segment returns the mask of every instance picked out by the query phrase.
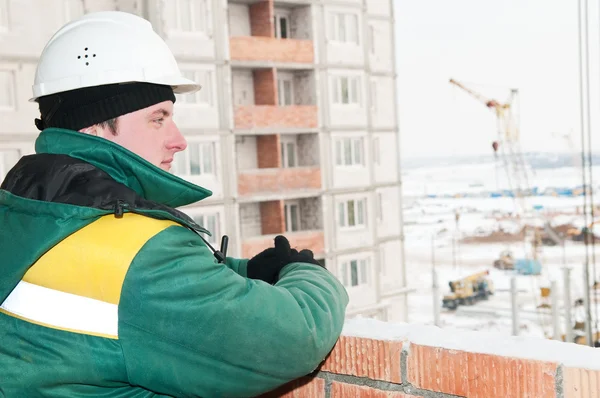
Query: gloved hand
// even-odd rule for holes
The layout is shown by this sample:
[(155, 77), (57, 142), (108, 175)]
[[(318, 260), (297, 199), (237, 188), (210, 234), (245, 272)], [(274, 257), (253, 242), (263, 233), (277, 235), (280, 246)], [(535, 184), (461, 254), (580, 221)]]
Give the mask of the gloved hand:
[(266, 249), (262, 252), (250, 259), (247, 264), (247, 277), (253, 279), (259, 279), (271, 284), (276, 283), (279, 278), (279, 274), (282, 268), (291, 263), (298, 262), (312, 263), (321, 266), (314, 258), (312, 251), (306, 249), (299, 252), (295, 249), (291, 249), (289, 241), (283, 236), (279, 235), (274, 240), (274, 247)]

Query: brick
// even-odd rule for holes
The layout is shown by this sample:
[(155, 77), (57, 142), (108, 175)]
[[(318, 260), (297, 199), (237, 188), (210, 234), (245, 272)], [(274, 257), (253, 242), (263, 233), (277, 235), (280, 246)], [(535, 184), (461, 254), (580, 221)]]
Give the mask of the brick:
[(313, 105), (297, 105), (281, 107), (277, 106), (256, 105), (254, 106), (236, 106), (234, 112), (234, 120), (235, 128), (240, 129), (273, 128), (314, 128), (318, 127), (318, 114), (317, 107)]
[(257, 150), (256, 148), (257, 163), (259, 168), (281, 168), (281, 154), (280, 139), (279, 135), (262, 135), (257, 137)]
[(507, 398), (533, 397), (538, 398), (555, 396), (555, 377), (557, 364), (553, 363), (485, 354), (472, 353), (427, 346), (412, 344), (408, 358), (407, 369), (408, 382), (412, 383), (415, 387), (428, 390), (476, 398), (500, 397)]
[(260, 396), (262, 398), (273, 398), (277, 397), (286, 398), (325, 398), (325, 383), (323, 379), (306, 377), (287, 384), (271, 392)]
[(251, 31), (251, 35), (255, 36), (274, 37), (274, 7), (273, 0), (261, 0), (256, 3), (251, 5), (249, 8)]
[[(324, 231), (299, 231), (301, 232), (286, 233), (285, 235), (289, 240), (292, 248), (303, 249), (308, 249), (313, 251), (314, 255), (318, 258), (324, 255)], [(242, 242), (242, 258), (250, 258), (259, 253), (265, 249), (273, 246), (273, 236), (260, 236), (262, 237), (247, 239)]]
[(274, 201), (266, 201), (260, 203), (261, 223), (261, 230), (263, 235), (278, 234), (285, 232), (284, 206), (283, 201), (279, 200)]
[(317, 167), (303, 167), (299, 168), (267, 168), (249, 171), (241, 171), (238, 176), (238, 192), (239, 196), (295, 190), (316, 189), (321, 189), (321, 169)]
[(257, 105), (277, 105), (277, 96), (276, 73), (274, 68), (270, 68), (266, 69), (258, 69), (253, 71), (253, 79), (255, 103)]
[(336, 382), (332, 382), (331, 391), (331, 398), (418, 398), (423, 396), (417, 396), (405, 394), (401, 392), (391, 391), (385, 391), (365, 386), (342, 383)]
[(367, 377), (374, 380), (379, 380), (397, 383), (401, 383), (400, 359), (402, 348), (402, 342), (398, 341), (384, 341), (353, 337), (341, 336), (331, 354), (326, 361), (321, 369), (323, 371), (339, 374), (356, 376), (361, 377)]
[(314, 45), (312, 40), (286, 39), (279, 39), (268, 37), (244, 36), (235, 36), (230, 38), (229, 46), (231, 60), (244, 61), (265, 61), (283, 63), (314, 64)]
[(600, 397), (600, 371), (572, 368), (565, 368), (564, 370), (563, 389), (565, 398), (585, 398), (592, 397), (596, 398)]

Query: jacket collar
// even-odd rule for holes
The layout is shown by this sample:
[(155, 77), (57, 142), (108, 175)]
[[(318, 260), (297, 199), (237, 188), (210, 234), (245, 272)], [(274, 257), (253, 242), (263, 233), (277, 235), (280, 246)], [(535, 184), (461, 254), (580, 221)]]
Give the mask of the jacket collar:
[(41, 132), (36, 141), (35, 146), (36, 153), (59, 154), (66, 155), (83, 160), (106, 172), (116, 181), (127, 186), (145, 199), (172, 207), (178, 207), (190, 204), (204, 199), (212, 195), (211, 191), (186, 181), (167, 172), (154, 165), (128, 150), (105, 139), (70, 130), (54, 128), (48, 128)]

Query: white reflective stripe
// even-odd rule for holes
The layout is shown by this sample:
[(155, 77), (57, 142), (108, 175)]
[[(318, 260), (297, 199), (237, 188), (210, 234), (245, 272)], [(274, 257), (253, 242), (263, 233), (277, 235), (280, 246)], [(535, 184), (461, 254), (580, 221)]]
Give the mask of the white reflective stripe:
[(118, 337), (118, 305), (38, 286), (21, 280), (0, 307), (4, 310), (17, 316), (53, 327), (86, 333), (105, 335), (113, 337)]

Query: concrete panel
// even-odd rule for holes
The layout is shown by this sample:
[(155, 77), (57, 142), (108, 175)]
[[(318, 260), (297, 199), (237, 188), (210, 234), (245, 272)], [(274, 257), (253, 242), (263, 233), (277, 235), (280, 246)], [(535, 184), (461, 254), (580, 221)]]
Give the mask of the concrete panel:
[(228, 8), (228, 19), (230, 31), (230, 36), (234, 37), (237, 36), (251, 36), (249, 6), (244, 4), (229, 3)]
[[(340, 250), (358, 247), (368, 246), (373, 244), (373, 238), (370, 225), (372, 225), (373, 219), (373, 215), (370, 211), (369, 195), (366, 193), (356, 193), (358, 194), (336, 195), (334, 201), (334, 206), (333, 211), (335, 211), (336, 236), (335, 249)], [(359, 200), (363, 198), (367, 198), (367, 202), (365, 208), (365, 213), (366, 225), (359, 227), (340, 227), (338, 204), (342, 201), (353, 199)]]
[[(328, 65), (342, 67), (346, 65), (360, 66), (365, 64), (363, 45), (365, 45), (363, 31), (364, 23), (361, 8), (329, 6), (325, 8), (325, 16), (326, 54)], [(357, 27), (358, 43), (342, 42), (335, 38), (334, 30), (337, 29), (333, 22), (334, 18), (333, 15), (339, 13), (356, 15), (357, 21)]]
[[(332, 134), (331, 157), (331, 164), (333, 168), (332, 173), (332, 188), (364, 187), (368, 186), (370, 182), (369, 166), (371, 162), (369, 139), (366, 133), (345, 133), (343, 134)], [(362, 138), (363, 146), (363, 155), (364, 159), (362, 165), (337, 165), (336, 154), (337, 140), (346, 138)], [(342, 154), (343, 157), (343, 149)]]
[(315, 197), (311, 198), (304, 198), (299, 200), (299, 205), (301, 217), (300, 224), (301, 230), (322, 230), (323, 223), (322, 222), (322, 214), (321, 197)]
[(316, 100), (315, 96), (316, 92), (316, 88), (314, 76), (314, 72), (294, 72), (293, 75), (293, 82), (294, 98), (295, 104), (300, 105), (316, 105)]
[(369, 41), (368, 45), (369, 49), (368, 51), (369, 57), (368, 62), (372, 72), (393, 72), (393, 66), (392, 35), (393, 34), (392, 25), (389, 21), (375, 20), (370, 20), (367, 25), (367, 37)]
[(31, 88), (34, 78), (36, 65), (33, 63), (16, 63), (0, 62), (0, 70), (9, 71), (13, 78), (13, 85), (14, 103), (15, 107), (11, 110), (0, 110), (0, 118), (2, 122), (0, 125), (0, 133), (19, 134), (34, 134), (38, 131), (34, 123), (34, 119), (39, 116), (39, 111), (36, 103), (27, 102), (32, 95)]
[(393, 241), (389, 241), (379, 245), (381, 264), (380, 268), (381, 280), (381, 288), (383, 292), (397, 289), (402, 287), (402, 273), (401, 252), (401, 247), (400, 240)]
[[(328, 74), (329, 94), (330, 124), (333, 129), (336, 127), (367, 127), (367, 117), (366, 96), (367, 92), (366, 87), (366, 75), (361, 71), (336, 69), (330, 71)], [(359, 96), (359, 104), (338, 104), (334, 103), (334, 92), (335, 88), (334, 81), (334, 76), (346, 76), (351, 77), (356, 76), (360, 76), (359, 85), (360, 89)]]
[[(210, 92), (207, 98), (211, 98), (211, 103), (186, 103), (180, 100), (176, 101), (174, 119), (179, 127), (183, 129), (211, 128), (216, 130), (219, 126), (219, 118), (217, 90), (216, 67), (210, 64), (179, 63), (180, 69), (185, 70), (201, 72), (201, 76), (206, 78), (207, 80), (197, 82), (202, 85), (202, 89)], [(191, 96), (199, 96), (201, 93), (195, 93)]]
[(232, 76), (233, 106), (247, 106), (254, 105), (255, 101), (254, 94), (254, 88), (253, 75), (251, 70), (234, 69), (232, 72)]
[[(213, 23), (212, 1), (206, 0), (197, 0), (193, 3), (195, 7), (199, 7), (200, 3), (206, 5), (202, 14), (204, 24), (203, 30), (191, 31), (183, 31), (178, 27), (177, 16), (177, 10), (171, 1), (163, 0), (159, 0), (158, 11), (162, 18), (159, 19), (155, 28), (164, 39), (167, 44), (176, 57), (203, 59), (210, 58), (215, 59), (215, 44), (213, 37), (214, 21)], [(183, 13), (188, 12), (184, 10)]]
[(370, 0), (372, 1), (366, 1), (367, 9), (367, 13), (370, 15), (384, 16), (391, 17), (391, 11), (390, 0), (374, 0), (376, 1)]
[(312, 23), (313, 25), (311, 8), (309, 5), (305, 7), (297, 7), (293, 8), (290, 14), (290, 29), (291, 37), (295, 39), (299, 39), (312, 40)]
[(320, 164), (319, 159), (319, 139), (317, 134), (299, 134), (297, 138), (298, 166), (316, 166)]
[(372, 146), (371, 155), (373, 160), (372, 164), (374, 168), (374, 178), (376, 183), (391, 182), (399, 180), (397, 174), (398, 164), (399, 148), (397, 140), (397, 134), (390, 132), (388, 133), (378, 133), (372, 134)]
[(371, 110), (372, 122), (373, 127), (378, 128), (393, 128), (395, 123), (395, 112), (396, 112), (394, 99), (395, 85), (394, 79), (390, 77), (371, 76), (369, 80), (372, 101), (373, 101)]
[(350, 299), (347, 311), (352, 313), (352, 310), (376, 303), (375, 278), (378, 276), (375, 274), (374, 259), (373, 252), (360, 252), (358, 253), (349, 254), (337, 257), (336, 262), (336, 270), (338, 279), (343, 282), (343, 272), (342, 268), (344, 263), (352, 260), (367, 259), (368, 263), (367, 276), (368, 283), (365, 285), (351, 286), (345, 286)]
[[(387, 187), (385, 188), (378, 188), (374, 194), (375, 205), (376, 213), (374, 219), (378, 237), (395, 236), (400, 234), (400, 213), (399, 215), (400, 208), (399, 187)], [(380, 214), (382, 218), (379, 218)]]
[(241, 228), (241, 235), (242, 239), (244, 239), (259, 236), (261, 235), (261, 228), (260, 207), (258, 202), (254, 203), (240, 204), (239, 209), (239, 221)]
[(258, 169), (257, 154), (257, 145), (256, 136), (242, 136), (240, 137), (236, 137), (236, 153), (237, 167), (240, 171)]
[[(219, 199), (223, 197), (223, 173), (224, 173), (222, 160), (220, 155), (221, 149), (219, 136), (207, 135), (208, 136), (189, 135), (185, 135), (188, 142), (188, 148), (195, 142), (210, 142), (214, 143), (215, 170), (215, 174), (208, 174), (188, 176), (181, 176), (181, 178), (210, 190), (213, 192), (211, 199)], [(181, 156), (184, 154), (182, 153), (174, 156)]]

